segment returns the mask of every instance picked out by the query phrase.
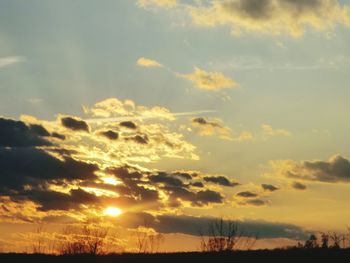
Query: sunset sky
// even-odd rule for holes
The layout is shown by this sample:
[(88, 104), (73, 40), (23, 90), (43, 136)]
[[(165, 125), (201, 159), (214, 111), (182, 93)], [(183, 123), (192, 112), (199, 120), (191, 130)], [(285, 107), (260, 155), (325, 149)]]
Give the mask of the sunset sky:
[(344, 0), (108, 0), (101, 1), (83, 0), (38, 1), (0, 0), (0, 251), (29, 251), (39, 225), (44, 227), (40, 234), (50, 241), (56, 240), (65, 226), (96, 220), (119, 236), (116, 246), (133, 252), (135, 231), (148, 231), (165, 234), (162, 251), (198, 250), (199, 233), (214, 217), (237, 221), (244, 231), (260, 234), (257, 247), (273, 247), (292, 244), (317, 231), (345, 231), (350, 222), (350, 141), (350, 88), (350, 1)]

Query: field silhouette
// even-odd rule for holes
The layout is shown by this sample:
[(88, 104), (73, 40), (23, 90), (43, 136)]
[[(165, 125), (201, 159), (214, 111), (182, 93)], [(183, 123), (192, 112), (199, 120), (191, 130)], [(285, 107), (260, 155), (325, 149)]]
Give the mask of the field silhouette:
[(63, 255), (57, 256), (53, 255), (33, 254), (0, 254), (0, 262), (16, 262), (20, 263), (31, 262), (45, 262), (54, 263), (59, 262), (70, 263), (85, 262), (83, 263), (96, 262), (106, 263), (113, 262), (133, 263), (136, 262), (174, 263), (183, 262), (350, 262), (350, 249), (308, 249), (264, 250), (241, 251), (229, 252), (203, 252), (181, 253), (165, 253), (143, 254), (132, 254), (128, 253), (122, 254), (94, 255)]

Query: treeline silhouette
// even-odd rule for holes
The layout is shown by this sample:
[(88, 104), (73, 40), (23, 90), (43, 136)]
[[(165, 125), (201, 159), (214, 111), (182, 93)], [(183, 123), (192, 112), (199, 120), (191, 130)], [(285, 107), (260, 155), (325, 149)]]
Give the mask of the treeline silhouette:
[(213, 259), (222, 261), (243, 260), (266, 260), (273, 262), (310, 259), (310, 262), (314, 262), (318, 259), (323, 261), (328, 258), (332, 260), (338, 259), (348, 259), (343, 262), (350, 262), (350, 227), (347, 234), (341, 234), (334, 232), (322, 232), (311, 234), (307, 240), (296, 245), (272, 250), (254, 250), (254, 246), (258, 238), (258, 233), (246, 233), (240, 230), (237, 222), (220, 220), (209, 222), (206, 229), (200, 231), (199, 247), (201, 252), (185, 253), (159, 253), (161, 245), (164, 241), (164, 236), (153, 231), (147, 231), (147, 226), (134, 231), (134, 253), (129, 253), (111, 246), (119, 241), (118, 235), (111, 233), (108, 228), (92, 222), (87, 222), (82, 225), (65, 227), (61, 232), (58, 239), (51, 243), (43, 238), (43, 226), (39, 225), (35, 233), (30, 254), (0, 254), (0, 262), (60, 262), (64, 261), (67, 263), (75, 261), (82, 262), (166, 262), (172, 262), (201, 260), (206, 261)]

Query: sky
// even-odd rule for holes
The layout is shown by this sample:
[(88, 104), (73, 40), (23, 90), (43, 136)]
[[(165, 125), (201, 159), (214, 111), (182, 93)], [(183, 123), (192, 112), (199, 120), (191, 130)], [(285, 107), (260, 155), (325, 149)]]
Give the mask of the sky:
[(348, 144), (350, 109), (349, 99), (350, 41), (350, 1), (328, 0), (112, 0), (38, 1), (0, 0), (0, 251), (30, 251), (30, 245), (38, 236), (38, 226), (42, 226), (41, 234), (49, 243), (62, 239), (62, 228), (94, 220), (120, 237), (111, 243), (123, 251), (134, 251), (137, 230), (163, 234), (165, 238), (161, 247), (162, 251), (198, 250), (199, 230), (215, 219), (235, 220), (246, 232), (259, 233), (258, 248), (293, 244), (321, 231), (345, 231), (350, 221), (349, 199), (350, 181), (350, 151)]

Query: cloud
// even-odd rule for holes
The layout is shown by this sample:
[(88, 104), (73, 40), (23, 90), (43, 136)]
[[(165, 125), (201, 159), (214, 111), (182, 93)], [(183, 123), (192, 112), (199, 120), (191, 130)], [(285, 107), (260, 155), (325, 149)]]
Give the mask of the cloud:
[(195, 187), (202, 188), (204, 187), (204, 184), (201, 182), (197, 181), (190, 184)]
[(84, 121), (80, 119), (73, 117), (62, 117), (61, 120), (61, 124), (65, 127), (72, 130), (76, 131), (80, 131), (89, 132), (89, 128), (88, 124)]
[(340, 155), (336, 155), (331, 157), (326, 161), (303, 161), (299, 162), (291, 160), (287, 160), (273, 161), (271, 163), (272, 168), (276, 174), (281, 175), (287, 178), (303, 180), (308, 181), (314, 181), (328, 183), (350, 183), (350, 160)]
[(244, 192), (240, 192), (236, 194), (237, 196), (245, 198), (253, 198), (258, 196), (258, 194), (248, 191), (242, 191)]
[(232, 88), (236, 87), (237, 83), (233, 80), (230, 78), (225, 76), (220, 72), (208, 72), (197, 67), (195, 67), (193, 72), (188, 74), (182, 74), (178, 73), (176, 74), (177, 76), (188, 80), (194, 83), (195, 87), (202, 90), (213, 91), (219, 91), (223, 89)]
[(99, 134), (111, 140), (117, 140), (119, 137), (119, 133), (111, 130), (106, 130), (108, 131), (103, 131), (99, 132)]
[(300, 190), (304, 190), (308, 187), (307, 186), (299, 182), (293, 182), (292, 187), (295, 189)]
[[(146, 7), (152, 6), (165, 8), (169, 8), (174, 7), (178, 4), (177, 0), (138, 0), (137, 4), (141, 7), (145, 8)], [(143, 59), (145, 58), (140, 58)]]
[(136, 63), (137, 63), (138, 66), (145, 67), (163, 67), (163, 65), (158, 62), (154, 60), (149, 59), (142, 57), (138, 59)]
[(104, 122), (104, 120), (107, 122), (118, 121), (138, 120), (149, 119), (161, 119), (170, 121), (175, 120), (174, 114), (169, 111), (169, 109), (160, 106), (148, 107), (141, 105), (137, 105), (134, 101), (130, 100), (126, 100), (122, 101), (117, 98), (109, 98), (95, 104), (92, 108), (85, 106), (84, 105), (83, 109), (85, 113), (93, 116), (94, 117), (101, 117), (106, 119), (90, 119), (89, 118), (88, 122)]
[(255, 139), (253, 134), (252, 133), (247, 131), (243, 131), (238, 133), (236, 132), (232, 132), (231, 128), (228, 127), (224, 125), (222, 120), (218, 119), (213, 119), (209, 120), (202, 117), (191, 118), (191, 123), (193, 127), (197, 128), (199, 135), (204, 136), (209, 136), (217, 134), (219, 135), (219, 138), (227, 140), (239, 142), (246, 141), (250, 141)]
[(235, 186), (239, 185), (239, 183), (230, 181), (227, 177), (221, 176), (206, 176), (202, 179), (204, 179), (204, 181), (214, 183), (219, 185), (232, 187)]
[(81, 205), (97, 204), (99, 201), (98, 197), (95, 194), (89, 193), (79, 188), (70, 190), (68, 194), (62, 192), (50, 191), (34, 190), (30, 190), (25, 192), (26, 198), (39, 204), (40, 204), (39, 211), (63, 210), (79, 209)]
[(122, 121), (124, 122), (120, 122), (119, 125), (123, 127), (125, 127), (131, 129), (137, 129), (137, 126), (134, 122), (130, 121)]
[(3, 68), (7, 66), (23, 62), (25, 61), (25, 58), (20, 56), (9, 56), (7, 57), (0, 57), (0, 68)]
[(233, 199), (234, 203), (234, 205), (241, 206), (247, 206), (260, 207), (268, 205), (270, 202), (271, 201), (261, 199), (261, 198), (258, 193), (250, 191), (241, 191), (243, 192), (238, 192)]
[(9, 119), (1, 118), (0, 116), (0, 146), (7, 147), (23, 147), (52, 145), (52, 143), (48, 141), (46, 137), (52, 136), (43, 126), (35, 124), (28, 125), (21, 121), (17, 121)]
[(209, 136), (218, 133), (220, 138), (228, 140), (232, 140), (231, 128), (223, 126), (222, 121), (217, 119), (213, 120), (208, 120), (202, 117), (196, 117), (191, 120), (191, 122), (192, 126), (198, 129), (201, 136)]
[(52, 132), (51, 136), (53, 137), (61, 140), (65, 140), (66, 136), (62, 134), (56, 132)]
[[(199, 217), (184, 215), (175, 215), (167, 214), (155, 216), (145, 213), (128, 213), (123, 215), (119, 218), (119, 222), (127, 226), (135, 228), (142, 226), (147, 222), (150, 227), (154, 228), (157, 232), (165, 234), (168, 233), (178, 233), (196, 236), (200, 236), (208, 231), (208, 225), (220, 219), (212, 217)], [(258, 234), (259, 238), (279, 238), (281, 237), (293, 239), (308, 239), (308, 233), (300, 227), (295, 225), (274, 222), (270, 222), (259, 220), (240, 220), (234, 221), (228, 220), (224, 220), (224, 222), (234, 222), (238, 224), (238, 228), (240, 232), (251, 235)]]
[(269, 184), (261, 184), (261, 188), (262, 186), (263, 190), (273, 192), (279, 190), (279, 188), (273, 185)]
[(179, 187), (183, 187), (184, 185), (183, 181), (173, 176), (169, 175), (166, 173), (158, 173), (157, 175), (153, 175), (149, 177), (150, 181), (156, 183), (162, 183), (168, 186)]
[(190, 179), (194, 178), (198, 176), (198, 173), (197, 172), (187, 171), (189, 172), (185, 171), (175, 171), (177, 172), (173, 172), (172, 175), (179, 177), (186, 180), (192, 180)]
[[(40, 120), (32, 116), (21, 116), (21, 121), (0, 118), (0, 198), (7, 207), (11, 206), (18, 207), (6, 215), (6, 220), (10, 219), (35, 222), (44, 216), (54, 215), (68, 211), (70, 215), (78, 217), (88, 216), (92, 213), (101, 213), (106, 206), (114, 206), (132, 211), (147, 211), (151, 212), (180, 211), (185, 207), (199, 207), (204, 208), (226, 204), (226, 189), (224, 194), (222, 188), (211, 184), (230, 186), (236, 184), (223, 176), (219, 176), (184, 170), (180, 167), (174, 171), (162, 171), (143, 167), (142, 164), (146, 164), (166, 158), (181, 158), (194, 160), (198, 158), (195, 153), (196, 147), (185, 140), (183, 134), (173, 130), (176, 125), (171, 118), (162, 118), (161, 124), (158, 118), (151, 118), (146, 122), (137, 119), (138, 116), (150, 115), (155, 116), (172, 116), (171, 112), (166, 108), (141, 106), (129, 100), (124, 101), (110, 98), (86, 110), (87, 117), (96, 114), (113, 118), (135, 116), (136, 119), (130, 120), (103, 122), (97, 121), (90, 126), (82, 118), (59, 115), (57, 121)], [(21, 211), (19, 204), (31, 208), (31, 211)], [(0, 212), (0, 220), (5, 216)], [(85, 131), (80, 134), (74, 131)]]
[(242, 202), (239, 204), (244, 205), (249, 205), (258, 207), (267, 205), (268, 203), (269, 202), (261, 199), (248, 199), (250, 200), (245, 200), (242, 204)]
[(331, 29), (337, 24), (348, 26), (350, 25), (350, 7), (347, 5), (343, 5), (337, 0), (227, 0), (223, 1), (210, 1), (209, 4), (196, 6), (190, 5), (187, 9), (194, 23), (199, 26), (213, 27), (220, 26), (229, 26), (236, 35), (242, 32), (250, 32), (261, 33), (271, 35), (277, 35), (286, 34), (294, 37), (298, 37), (304, 34), (306, 28), (311, 28), (318, 31), (323, 31)]
[(208, 91), (219, 91), (224, 89), (233, 88), (237, 87), (238, 85), (234, 80), (226, 76), (220, 72), (208, 72), (204, 70), (194, 66), (194, 70), (192, 73), (184, 74), (175, 72), (156, 61), (144, 58), (140, 58), (137, 62), (137, 65), (144, 67), (162, 67), (166, 69), (177, 77), (185, 79), (191, 81), (194, 85), (195, 88)]
[(204, 204), (205, 205), (209, 204), (210, 203), (222, 203), (224, 199), (224, 197), (218, 192), (210, 190), (203, 190), (205, 191), (201, 191), (197, 192), (197, 196), (195, 202), (196, 203), (197, 203), (200, 205)]
[(84, 180), (90, 180), (98, 178), (94, 173), (99, 169), (97, 165), (76, 160), (70, 157), (62, 157), (63, 160), (59, 159), (40, 149), (25, 147), (27, 148), (0, 148), (0, 167), (1, 171), (0, 182), (0, 190), (2, 194), (18, 190), (21, 191), (29, 187), (30, 188), (45, 187), (47, 183), (54, 182), (57, 184), (64, 184), (65, 181)]
[(280, 136), (284, 136), (288, 137), (293, 135), (292, 134), (291, 132), (284, 129), (275, 129), (270, 125), (266, 124), (262, 124), (261, 127), (263, 131), (263, 135), (267, 137)]
[(138, 134), (137, 135), (129, 137), (127, 137), (123, 138), (128, 141), (128, 140), (130, 141), (134, 141), (135, 143), (143, 145), (148, 144), (149, 140), (148, 136), (145, 134), (142, 135)]
[[(201, 183), (200, 188), (196, 190), (192, 188), (192, 182), (188, 183), (189, 178), (178, 176), (179, 172), (143, 172), (135, 168), (122, 167), (110, 171), (120, 179), (128, 189), (124, 194), (133, 194), (136, 198), (140, 193), (140, 187), (144, 187), (142, 191), (149, 191), (148, 186), (152, 186), (152, 189), (156, 189), (156, 192), (152, 196), (157, 198), (152, 201), (158, 200), (158, 192), (162, 192), (162, 196), (167, 196), (167, 200), (162, 200), (165, 201), (164, 205), (172, 207), (178, 207), (184, 204), (182, 202), (189, 202), (190, 205), (200, 207), (212, 204), (222, 204), (224, 201), (224, 197), (221, 193), (205, 188), (204, 184), (201, 181), (199, 176), (197, 183)], [(190, 170), (189, 172), (182, 171), (181, 174), (194, 174)]]

